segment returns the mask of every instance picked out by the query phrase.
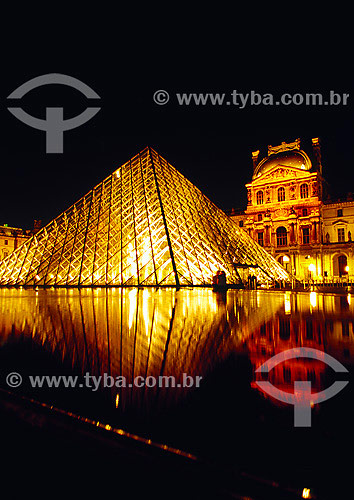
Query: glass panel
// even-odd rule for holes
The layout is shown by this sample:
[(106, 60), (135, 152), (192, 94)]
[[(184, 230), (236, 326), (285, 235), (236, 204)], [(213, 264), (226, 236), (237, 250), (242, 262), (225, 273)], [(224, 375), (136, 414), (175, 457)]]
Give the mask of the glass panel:
[(288, 275), (282, 267), (200, 191), (155, 151), (147, 148), (113, 173), (5, 259), (0, 265), (0, 285), (88, 286), (117, 285), (211, 285), (216, 271), (225, 271), (228, 283), (240, 284), (240, 274), (245, 266), (252, 267), (259, 281), (272, 279), (288, 279)]

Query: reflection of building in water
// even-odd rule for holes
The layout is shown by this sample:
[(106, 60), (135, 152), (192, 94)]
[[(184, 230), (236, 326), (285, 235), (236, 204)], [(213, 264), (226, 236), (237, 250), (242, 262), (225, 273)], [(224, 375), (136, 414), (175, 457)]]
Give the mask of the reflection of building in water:
[[(301, 293), (295, 294), (288, 292), (284, 294), (284, 302), (273, 317), (256, 328), (246, 341), (246, 346), (249, 351), (251, 361), (255, 369), (260, 367), (263, 363), (273, 356), (286, 350), (298, 347), (307, 347), (326, 352), (345, 365), (353, 363), (354, 355), (354, 311), (351, 296), (322, 295), (314, 292), (310, 294)], [(273, 368), (266, 377), (272, 384), (288, 392), (293, 392), (295, 380), (310, 380), (312, 387), (312, 392), (318, 392), (326, 387), (327, 367), (323, 362), (313, 359), (298, 358), (284, 361)]]
[[(224, 359), (263, 322), (268, 321), (279, 305), (276, 294), (264, 303), (261, 292), (229, 291), (226, 298), (221, 294), (213, 293), (211, 289), (183, 289), (179, 291), (172, 289), (132, 289), (38, 290), (0, 290), (0, 341), (5, 344), (9, 337), (27, 338), (64, 358), (80, 368), (83, 374), (87, 371), (94, 375), (124, 376), (129, 384), (138, 376), (148, 377), (175, 376), (177, 384), (182, 382), (183, 373), (193, 377), (206, 375), (214, 365)], [(119, 409), (131, 408), (148, 411), (155, 404), (163, 406), (171, 404), (193, 388), (145, 388), (129, 387), (120, 389), (113, 387), (112, 392), (113, 402), (119, 394)]]
[[(184, 373), (193, 377), (200, 376), (205, 377), (233, 353), (247, 351), (255, 369), (275, 354), (294, 347), (307, 346), (326, 352), (345, 365), (351, 364), (354, 357), (354, 302), (351, 297), (303, 293), (252, 291), (229, 291), (225, 294), (213, 293), (211, 289), (103, 289), (75, 290), (0, 290), (0, 345), (25, 338), (70, 362), (81, 370), (97, 376), (105, 373), (113, 377), (124, 376), (129, 384), (138, 376), (147, 377), (174, 376), (176, 384), (180, 384)], [(132, 387), (108, 389), (113, 405), (119, 402), (119, 410), (126, 411), (150, 412), (173, 405), (187, 394), (193, 387), (160, 388), (156, 387)], [(270, 382), (291, 392), (294, 380), (311, 380), (313, 391), (318, 392), (326, 381), (326, 366), (318, 360), (292, 360), (280, 364), (269, 373)]]

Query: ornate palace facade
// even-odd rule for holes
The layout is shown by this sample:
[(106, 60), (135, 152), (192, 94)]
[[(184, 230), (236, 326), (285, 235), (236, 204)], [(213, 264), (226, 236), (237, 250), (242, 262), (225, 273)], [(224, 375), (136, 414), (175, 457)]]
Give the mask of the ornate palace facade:
[(11, 227), (10, 228), (8, 224), (0, 225), (0, 261), (5, 258), (25, 242), (29, 238), (39, 230), (42, 221), (35, 220), (34, 225), (32, 230), (26, 230), (19, 228)]
[(253, 167), (252, 181), (246, 185), (248, 198), (247, 210), (238, 213), (232, 212), (231, 217), (254, 239), (279, 261), (282, 265), (298, 279), (302, 280), (313, 279), (319, 281), (347, 279), (354, 271), (353, 242), (354, 232), (354, 201), (349, 199), (345, 202), (326, 201), (326, 183), (322, 176), (322, 164), (319, 138), (312, 138), (312, 151), (308, 154), (301, 149), (300, 138), (291, 143), (283, 143), (278, 146), (268, 146), (268, 155), (260, 160), (258, 151), (252, 153)]

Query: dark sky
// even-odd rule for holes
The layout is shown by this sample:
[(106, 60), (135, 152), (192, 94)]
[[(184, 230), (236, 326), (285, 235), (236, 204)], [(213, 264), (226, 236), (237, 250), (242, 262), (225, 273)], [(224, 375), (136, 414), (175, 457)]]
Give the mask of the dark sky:
[[(164, 32), (151, 44), (146, 29), (134, 43), (113, 33), (106, 39), (101, 32), (89, 32), (74, 39), (63, 39), (63, 25), (60, 40), (50, 30), (37, 41), (18, 43), (4, 54), (1, 84), (1, 109), (2, 151), (0, 213), (0, 223), (29, 228), (36, 218), (48, 223), (123, 163), (149, 144), (194, 183), (221, 208), (244, 207), (246, 200), (245, 183), (250, 181), (252, 171), (251, 150), (260, 149), (265, 156), (268, 143), (274, 145), (300, 137), (305, 150), (310, 146), (312, 137), (321, 137), (324, 174), (336, 196), (354, 190), (354, 145), (353, 136), (354, 98), (354, 73), (336, 57), (334, 51), (316, 43), (303, 52), (295, 45), (279, 52), (285, 43), (278, 43), (271, 49), (259, 45), (245, 46), (234, 37), (224, 43), (223, 50), (210, 39), (204, 41), (197, 36), (181, 44), (182, 31)], [(64, 133), (64, 154), (45, 154), (45, 133), (27, 126), (16, 119), (6, 109), (9, 104), (6, 97), (19, 86), (30, 79), (48, 73), (60, 73), (75, 77), (90, 86), (102, 99), (94, 104), (102, 107), (101, 111), (90, 121), (78, 128)], [(321, 92), (327, 100), (329, 90), (350, 94), (347, 106), (273, 106), (247, 104), (244, 109), (231, 105), (179, 106), (175, 93), (231, 93), (234, 89), (245, 94), (253, 90), (259, 94), (273, 93), (275, 101), (284, 92), (294, 93)], [(65, 118), (73, 117), (92, 104), (76, 90), (64, 86), (52, 85), (30, 91), (18, 105), (34, 116), (44, 119), (46, 106), (63, 106)], [(153, 102), (153, 93), (161, 88), (171, 94), (169, 103), (161, 107)], [(171, 38), (175, 42), (172, 49), (166, 45)]]

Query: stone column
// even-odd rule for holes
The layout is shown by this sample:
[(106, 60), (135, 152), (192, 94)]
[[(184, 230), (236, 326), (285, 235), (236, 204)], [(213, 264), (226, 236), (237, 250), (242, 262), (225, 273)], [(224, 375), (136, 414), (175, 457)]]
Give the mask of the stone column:
[(269, 246), (270, 245), (269, 230), (270, 226), (269, 225), (265, 225), (265, 238), (264, 242), (265, 246)]
[(313, 222), (311, 226), (311, 240), (310, 238), (311, 243), (317, 243), (317, 235), (316, 222)]

